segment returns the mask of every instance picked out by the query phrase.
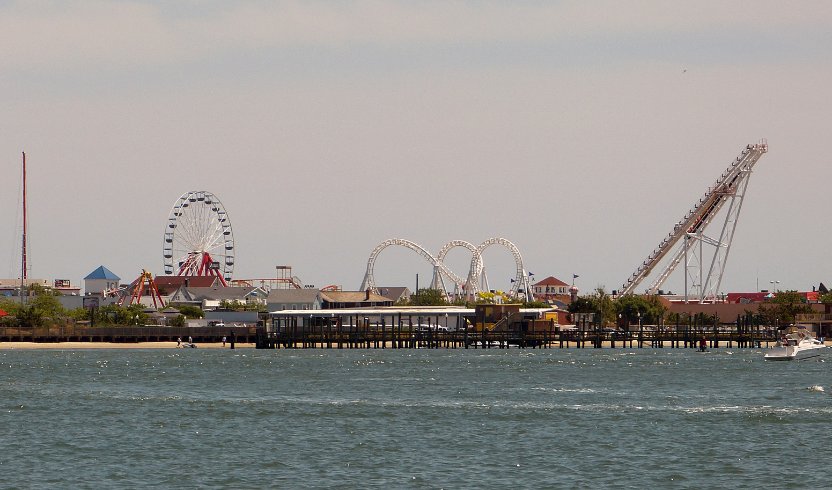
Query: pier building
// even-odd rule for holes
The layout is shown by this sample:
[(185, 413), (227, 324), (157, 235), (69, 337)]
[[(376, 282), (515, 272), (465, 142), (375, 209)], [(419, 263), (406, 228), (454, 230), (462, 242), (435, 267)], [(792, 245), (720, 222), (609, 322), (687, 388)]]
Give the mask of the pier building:
[(120, 277), (101, 264), (100, 266), (88, 274), (84, 279), (84, 289), (85, 295), (96, 295), (103, 296), (108, 291), (115, 290), (119, 287)]
[(524, 308), (514, 305), (477, 305), (474, 309), (455, 306), (344, 308), (329, 308), (317, 310), (282, 310), (270, 312), (268, 322), (258, 330), (258, 348), (295, 347), (373, 347), (377, 348), (430, 347), (468, 347), (475, 343), (500, 342), (504, 345), (548, 345), (555, 336), (559, 327), (553, 317), (545, 319), (545, 314), (552, 312), (554, 308)]

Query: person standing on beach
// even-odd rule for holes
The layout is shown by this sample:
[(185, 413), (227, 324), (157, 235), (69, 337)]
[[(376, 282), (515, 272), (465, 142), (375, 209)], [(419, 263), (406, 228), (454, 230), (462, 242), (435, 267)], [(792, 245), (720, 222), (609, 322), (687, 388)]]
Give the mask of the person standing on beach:
[(702, 336), (701, 340), (700, 338), (699, 348), (700, 352), (705, 352), (707, 347), (707, 340), (705, 336)]
[(177, 347), (181, 347), (181, 343), (182, 341), (181, 337), (178, 337), (177, 342)]
[(226, 345), (226, 338), (224, 335), (222, 338), (222, 346), (225, 347)]

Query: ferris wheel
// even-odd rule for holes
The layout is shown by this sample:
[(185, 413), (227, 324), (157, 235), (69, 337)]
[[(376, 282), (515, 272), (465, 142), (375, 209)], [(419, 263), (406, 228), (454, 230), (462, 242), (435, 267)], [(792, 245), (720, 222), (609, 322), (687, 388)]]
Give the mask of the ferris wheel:
[(208, 191), (190, 191), (179, 197), (173, 205), (165, 227), (163, 242), (163, 252), (165, 275), (175, 274), (181, 276), (216, 276), (224, 286), (231, 280), (234, 264), (234, 241), (230, 220), (226, 211), (219, 199)]

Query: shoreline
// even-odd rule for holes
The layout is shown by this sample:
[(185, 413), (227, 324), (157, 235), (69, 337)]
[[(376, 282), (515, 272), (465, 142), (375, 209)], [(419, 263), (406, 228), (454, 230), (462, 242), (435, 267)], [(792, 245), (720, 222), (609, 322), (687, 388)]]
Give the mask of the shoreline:
[[(16, 341), (12, 342), (0, 342), (0, 351), (9, 350), (77, 350), (108, 349), (179, 349), (176, 341), (140, 342), (45, 342)], [(562, 348), (555, 343), (540, 350), (552, 350), (595, 349), (588, 341), (584, 347), (575, 346), (574, 342), (570, 342)], [(622, 346), (618, 340), (612, 348), (609, 341), (603, 341), (601, 349), (606, 350), (638, 350), (637, 343), (633, 342), (632, 346)], [(726, 342), (722, 342), (716, 349), (708, 347), (708, 351), (727, 349), (767, 349), (771, 347), (770, 343), (764, 341), (760, 347), (744, 347), (740, 348), (735, 344), (729, 348)], [(221, 342), (196, 343), (198, 349), (230, 349), (230, 342), (223, 346)], [(692, 350), (696, 348), (685, 348), (681, 346), (673, 348), (670, 341), (664, 341), (662, 347), (652, 347), (647, 341), (642, 349), (650, 349)], [(376, 350), (396, 350), (389, 340), (383, 348), (379, 347), (368, 348), (364, 347), (354, 347), (351, 349)], [(237, 342), (234, 349), (252, 349), (257, 346), (253, 343), (245, 343)], [(305, 349), (328, 350), (326, 344), (317, 343), (313, 346)], [(456, 350), (465, 350), (465, 347), (448, 347), (442, 346), (437, 349)], [(481, 350), (484, 348), (471, 346), (468, 350)], [(485, 348), (498, 350), (506, 348), (497, 346)], [(517, 345), (510, 345), (508, 349), (519, 349)], [(400, 347), (406, 351), (414, 347)], [(832, 346), (832, 342), (827, 341), (826, 346)], [(282, 348), (264, 350), (286, 350)], [(415, 349), (423, 349), (427, 347), (420, 346)], [(334, 344), (331, 349), (339, 349)], [(530, 347), (524, 349), (537, 350)]]
[[(180, 349), (175, 341), (145, 342), (125, 343), (103, 342), (0, 342), (0, 351), (5, 350), (75, 350), (98, 349)], [(224, 348), (222, 343), (205, 343), (201, 344), (196, 344), (198, 349), (230, 349), (230, 342)], [(255, 343), (238, 343), (235, 344), (235, 349), (250, 349), (255, 347)]]

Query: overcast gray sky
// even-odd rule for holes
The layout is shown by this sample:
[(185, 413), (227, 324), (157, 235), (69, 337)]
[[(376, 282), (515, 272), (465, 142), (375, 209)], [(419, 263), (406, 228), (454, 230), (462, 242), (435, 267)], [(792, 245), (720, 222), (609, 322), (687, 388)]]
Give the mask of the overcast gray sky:
[[(359, 288), (370, 251), (385, 238), (408, 238), (435, 252), (453, 238), (477, 243), (497, 235), (518, 245), (528, 271), (569, 281), (574, 272), (582, 289), (618, 287), (746, 145), (767, 137), (770, 149), (754, 169), (723, 283), (723, 291), (752, 290), (779, 279), (781, 288), (805, 290), (822, 280), (832, 284), (832, 267), (827, 253), (832, 231), (825, 217), (831, 173), (828, 148), (832, 102), (832, 2), (700, 1), (692, 2), (640, 1), (508, 2), (0, 1), (0, 159), (2, 163), (0, 255), (7, 263), (0, 275), (18, 277), (19, 232), (16, 228), (21, 151), (28, 152), (31, 278), (70, 278), (75, 283), (100, 264), (131, 281), (143, 267), (162, 274), (162, 233), (173, 202), (187, 190), (208, 190), (219, 196), (229, 213), (236, 241), (236, 278), (272, 277), (275, 265), (289, 264), (305, 283)], [(410, 251), (387, 248), (375, 264), (377, 283), (414, 287), (416, 273), (426, 284), (432, 268)], [(492, 287), (507, 288), (515, 266), (508, 251), (492, 248), (483, 257)], [(464, 276), (469, 258), (459, 249), (448, 256), (451, 269)]]

